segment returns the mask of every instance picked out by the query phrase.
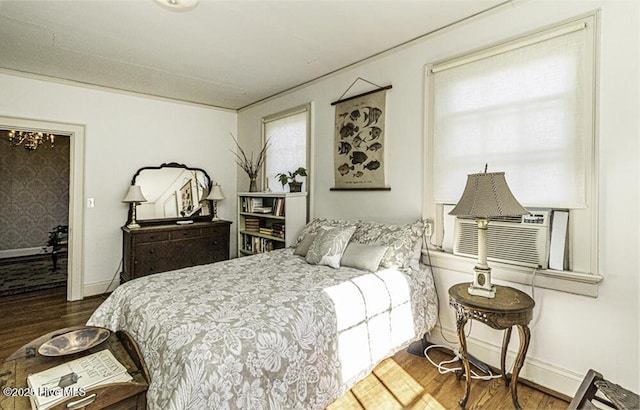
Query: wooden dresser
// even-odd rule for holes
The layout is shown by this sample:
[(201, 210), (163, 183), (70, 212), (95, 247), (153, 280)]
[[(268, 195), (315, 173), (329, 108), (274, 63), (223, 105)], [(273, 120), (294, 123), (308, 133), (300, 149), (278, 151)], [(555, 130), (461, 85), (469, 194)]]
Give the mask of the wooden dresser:
[(230, 228), (231, 222), (220, 220), (207, 222), (197, 222), (181, 225), (176, 224), (156, 226), (146, 226), (134, 229), (123, 227), (123, 256), (124, 264), (120, 282), (123, 282), (151, 274), (192, 266), (211, 263), (229, 259), (230, 245)]

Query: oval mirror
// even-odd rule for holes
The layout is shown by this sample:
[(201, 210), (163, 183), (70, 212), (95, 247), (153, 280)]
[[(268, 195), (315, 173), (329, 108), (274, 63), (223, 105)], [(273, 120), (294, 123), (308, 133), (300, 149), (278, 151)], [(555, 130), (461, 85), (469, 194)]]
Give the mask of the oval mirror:
[(136, 218), (138, 222), (152, 222), (173, 221), (183, 219), (196, 219), (211, 215), (209, 202), (206, 198), (212, 185), (209, 175), (202, 169), (189, 167), (183, 164), (173, 163), (166, 163), (156, 167), (141, 167), (132, 178), (132, 185), (139, 185), (146, 200), (136, 206)]

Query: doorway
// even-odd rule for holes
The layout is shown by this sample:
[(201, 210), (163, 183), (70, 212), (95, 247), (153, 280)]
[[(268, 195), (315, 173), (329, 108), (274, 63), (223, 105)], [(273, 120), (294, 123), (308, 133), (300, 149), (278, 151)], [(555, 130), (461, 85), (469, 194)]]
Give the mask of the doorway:
[[(82, 270), (83, 254), (82, 247), (83, 227), (82, 223), (83, 217), (83, 183), (84, 177), (83, 173), (84, 163), (84, 127), (80, 125), (50, 122), (0, 116), (0, 129), (7, 130), (27, 130), (57, 135), (69, 140), (60, 140), (61, 144), (68, 141), (68, 194), (67, 201), (48, 198), (53, 206), (59, 206), (62, 201), (67, 206), (68, 222), (65, 237), (59, 238), (64, 242), (57, 245), (66, 245), (67, 251), (67, 301), (83, 299), (83, 285)], [(4, 140), (5, 136), (3, 133), (0, 143), (9, 145), (9, 141)], [(15, 150), (24, 150), (22, 146), (10, 147)], [(29, 221), (25, 218), (24, 223), (25, 228), (29, 226)], [(57, 250), (63, 250), (64, 246), (59, 246)], [(47, 232), (56, 230), (57, 225)], [(2, 178), (7, 178), (3, 174)]]

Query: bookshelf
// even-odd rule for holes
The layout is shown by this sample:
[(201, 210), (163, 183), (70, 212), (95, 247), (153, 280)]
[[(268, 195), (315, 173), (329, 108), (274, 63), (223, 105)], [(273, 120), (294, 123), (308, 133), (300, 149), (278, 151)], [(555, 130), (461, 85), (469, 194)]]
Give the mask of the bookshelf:
[(298, 235), (307, 221), (307, 208), (306, 193), (247, 192), (238, 194), (238, 256), (245, 256), (290, 246), (294, 244)]

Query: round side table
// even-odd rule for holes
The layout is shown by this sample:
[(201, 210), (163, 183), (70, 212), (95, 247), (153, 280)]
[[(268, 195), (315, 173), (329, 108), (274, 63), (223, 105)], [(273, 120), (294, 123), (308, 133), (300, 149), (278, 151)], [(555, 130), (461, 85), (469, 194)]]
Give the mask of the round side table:
[[(469, 398), (470, 386), (470, 368), (464, 331), (464, 326), (469, 319), (474, 319), (498, 330), (505, 330), (501, 353), (501, 366), (502, 376), (506, 386), (510, 386), (512, 398), (515, 408), (521, 410), (517, 396), (517, 385), (518, 375), (523, 365), (530, 341), (530, 332), (528, 325), (532, 318), (535, 301), (527, 294), (511, 287), (496, 285), (496, 296), (492, 298), (470, 295), (467, 290), (469, 283), (462, 283), (452, 286), (449, 290), (449, 302), (456, 312), (456, 323), (459, 342), (459, 349), (462, 356), (466, 379), (464, 397), (459, 401), (460, 407), (464, 409)], [(519, 335), (520, 344), (511, 378), (507, 376), (505, 366), (507, 349), (510, 339), (513, 325), (517, 327)]]

